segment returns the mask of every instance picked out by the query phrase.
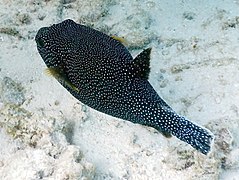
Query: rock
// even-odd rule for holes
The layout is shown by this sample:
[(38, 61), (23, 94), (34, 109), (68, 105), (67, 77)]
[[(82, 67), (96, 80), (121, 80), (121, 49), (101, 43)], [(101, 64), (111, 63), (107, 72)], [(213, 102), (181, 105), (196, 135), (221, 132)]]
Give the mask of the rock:
[(73, 180), (76, 179), (93, 179), (94, 175), (94, 167), (90, 164), (85, 162), (81, 162), (82, 158), (81, 157), (79, 161), (79, 149), (74, 146), (67, 146), (58, 159), (55, 159), (47, 154), (44, 150), (28, 148), (24, 150), (20, 150), (11, 156), (0, 169), (1, 179), (22, 179), (26, 180), (37, 179), (56, 179), (60, 180), (69, 179)]
[(0, 88), (0, 99), (1, 99), (3, 103), (8, 104), (15, 105), (19, 106), (23, 104), (25, 100), (24, 91), (24, 89), (20, 83), (17, 83), (9, 77), (4, 77), (1, 83)]

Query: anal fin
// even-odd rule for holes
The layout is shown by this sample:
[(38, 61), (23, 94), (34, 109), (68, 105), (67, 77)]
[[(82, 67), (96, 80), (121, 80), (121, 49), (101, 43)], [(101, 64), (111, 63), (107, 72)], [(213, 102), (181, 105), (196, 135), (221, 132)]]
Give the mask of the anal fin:
[(161, 132), (163, 131), (159, 132), (165, 137), (167, 138), (171, 138), (172, 137), (171, 133), (165, 131)]

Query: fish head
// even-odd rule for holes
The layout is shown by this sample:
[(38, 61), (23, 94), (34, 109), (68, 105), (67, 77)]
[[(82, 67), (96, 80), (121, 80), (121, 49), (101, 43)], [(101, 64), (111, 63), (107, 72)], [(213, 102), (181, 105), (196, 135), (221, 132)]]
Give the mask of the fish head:
[(64, 60), (69, 59), (70, 54), (72, 54), (72, 52), (75, 48), (74, 49), (75, 44), (73, 39), (74, 35), (72, 36), (67, 35), (70, 33), (74, 33), (74, 28), (76, 25), (75, 21), (70, 20), (66, 20), (61, 23), (57, 24), (53, 24), (52, 26), (47, 27), (43, 27), (39, 29), (35, 37), (35, 39), (39, 53), (44, 61), (48, 68), (52, 68), (64, 66)]

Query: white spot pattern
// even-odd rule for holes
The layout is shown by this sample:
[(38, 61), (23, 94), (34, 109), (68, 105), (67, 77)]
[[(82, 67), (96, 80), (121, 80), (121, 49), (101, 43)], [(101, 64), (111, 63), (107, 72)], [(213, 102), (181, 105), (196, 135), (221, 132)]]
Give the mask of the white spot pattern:
[(41, 28), (36, 35), (36, 40), (39, 52), (48, 67), (58, 67), (70, 81), (79, 91), (77, 92), (66, 84), (61, 78), (57, 80), (78, 99), (85, 104), (104, 113), (136, 123), (156, 128), (160, 132), (167, 132), (186, 142), (196, 149), (200, 151), (204, 154), (208, 153), (210, 149), (210, 145), (213, 138), (212, 134), (207, 130), (198, 126), (181, 116), (175, 113), (159, 96), (147, 80), (148, 72), (146, 71), (148, 66), (144, 58), (148, 57), (150, 52), (145, 50), (138, 58), (135, 62), (126, 48), (118, 41), (98, 31), (76, 23), (71, 20), (66, 20), (59, 24), (48, 27)]

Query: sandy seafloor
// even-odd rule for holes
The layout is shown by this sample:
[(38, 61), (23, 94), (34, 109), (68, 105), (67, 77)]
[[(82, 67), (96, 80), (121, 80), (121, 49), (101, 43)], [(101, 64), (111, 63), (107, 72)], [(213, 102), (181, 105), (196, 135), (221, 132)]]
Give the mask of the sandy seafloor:
[[(208, 180), (239, 180), (239, 0), (219, 0), (215, 1), (201, 0), (196, 1), (190, 0), (119, 0), (84, 0), (0, 0), (0, 176), (0, 180), (73, 179), (102, 179), (159, 180), (176, 179), (187, 180), (191, 179)], [(127, 39), (129, 51), (135, 56), (145, 48), (152, 47), (151, 62), (151, 72), (149, 80), (158, 93), (179, 113), (187, 117), (195, 122), (208, 128), (215, 134), (215, 142), (211, 153), (207, 156), (202, 155), (185, 143), (180, 141), (175, 137), (167, 139), (153, 129), (114, 118), (96, 111), (82, 104), (71, 96), (56, 80), (44, 74), (45, 66), (37, 51), (34, 37), (39, 28), (60, 22), (68, 18), (95, 28), (110, 35), (116, 35)]]

